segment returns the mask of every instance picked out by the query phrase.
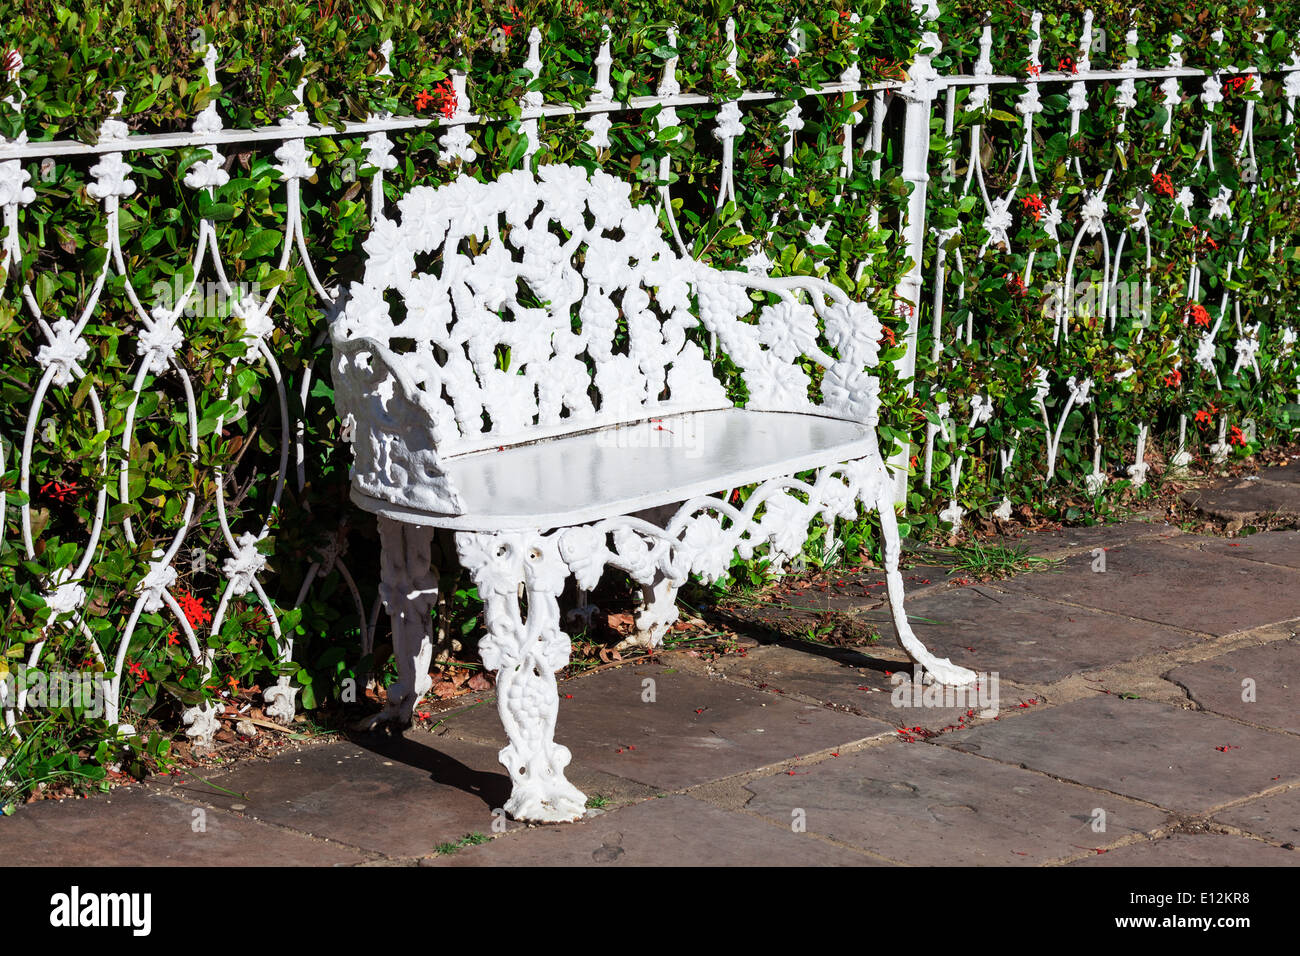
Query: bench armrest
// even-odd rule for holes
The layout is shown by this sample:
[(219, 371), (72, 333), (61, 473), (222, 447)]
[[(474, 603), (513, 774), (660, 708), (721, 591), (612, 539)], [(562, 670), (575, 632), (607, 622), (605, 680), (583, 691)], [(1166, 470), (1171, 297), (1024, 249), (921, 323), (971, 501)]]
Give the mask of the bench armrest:
[[(749, 407), (762, 410), (817, 411), (875, 426), (878, 415), (878, 379), (868, 371), (877, 364), (882, 326), (868, 305), (854, 301), (833, 284), (813, 277), (768, 277), (715, 269), (700, 265), (695, 280), (702, 322), (718, 338), (721, 348), (740, 369), (750, 394)], [(809, 397), (813, 381), (800, 365), (800, 359), (808, 359), (823, 369), (818, 385), (819, 402)], [(778, 303), (759, 307), (757, 321), (746, 321), (754, 311), (751, 289), (776, 294)]]
[(413, 508), (447, 514), (463, 514), (464, 503), (446, 475), (436, 451), (444, 433), (439, 410), (404, 367), (406, 363), (383, 342), (362, 336), (333, 340), (335, 402), (341, 417), (352, 422), (354, 454), (353, 479), (358, 489), (372, 497)]

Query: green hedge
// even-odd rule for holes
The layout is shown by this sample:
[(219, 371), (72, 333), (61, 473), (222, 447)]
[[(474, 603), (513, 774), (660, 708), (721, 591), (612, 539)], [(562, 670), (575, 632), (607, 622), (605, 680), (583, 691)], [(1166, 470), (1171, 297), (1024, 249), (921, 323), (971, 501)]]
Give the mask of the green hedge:
[[(92, 141), (123, 90), (122, 120), (136, 133), (181, 132), (213, 100), (228, 129), (274, 123), (289, 111), (301, 81), (310, 118), (331, 126), (385, 112), (436, 117), (452, 70), (467, 69), (474, 110), (499, 122), (474, 127), (477, 177), (493, 177), (521, 157), (518, 111), (530, 28), (543, 31), (541, 89), (549, 102), (584, 103), (592, 88), (603, 24), (612, 25), (613, 84), (617, 99), (653, 93), (666, 59), (665, 27), (677, 24), (680, 85), (715, 102), (679, 109), (680, 135), (658, 134), (655, 110), (615, 114), (609, 151), (595, 152), (574, 117), (542, 120), (539, 161), (603, 167), (636, 183), (634, 198), (653, 198), (660, 158), (671, 157), (678, 222), (694, 255), (734, 267), (764, 238), (778, 274), (821, 272), (889, 317), (905, 262), (897, 226), (909, 187), (900, 178), (896, 108), (881, 155), (858, 153), (849, 179), (840, 176), (840, 129), (864, 103), (848, 95), (806, 101), (792, 177), (781, 169), (782, 116), (800, 89), (825, 84), (856, 63), (865, 79), (894, 77), (912, 58), (921, 27), (908, 2), (832, 3), (812, 14), (793, 2), (613, 3), (184, 2), (115, 0), (99, 4), (0, 2), (0, 47), (22, 51), (21, 110), (0, 104), (0, 136)], [(215, 674), (205, 682), (167, 610), (142, 616), (126, 656), (123, 699), (133, 724), (175, 730), (180, 708), (233, 687), (268, 686), (280, 652), (263, 611), (254, 599), (234, 599), (218, 634), (204, 634), (224, 587), (220, 566), (230, 553), (216, 520), (215, 481), (224, 473), (232, 529), (256, 532), (271, 509), (284, 435), (270, 366), (245, 352), (238, 325), (220, 305), (186, 319), (183, 362), (195, 389), (202, 446), (196, 462), (188, 456), (182, 387), (174, 374), (144, 377), (125, 498), (116, 482), (137, 360), (138, 317), (114, 268), (85, 335), (92, 346), (86, 377), (46, 398), (32, 459), (35, 559), (26, 558), (17, 514), (18, 452), (41, 369), (33, 360), (44, 340), (12, 277), (0, 304), (0, 487), (7, 491), (0, 568), (0, 639), (11, 666), (43, 640), (43, 667), (75, 670), (90, 660), (86, 636), (55, 624), (41, 596), (79, 556), (94, 518), (94, 490), (108, 482), (108, 521), (86, 581), (85, 625), (110, 661), (153, 552), (172, 540), (188, 493), (197, 501), (173, 588), (215, 655)], [(967, 297), (949, 319), (975, 318), (975, 344), (945, 344), (937, 365), (929, 363), (928, 315), (923, 309), (917, 398), (886, 377), (884, 433), (917, 436), (936, 403), (990, 395), (1007, 414), (938, 448), (937, 464), (958, 453), (969, 459), (957, 498), (981, 508), (1007, 495), (1042, 506), (1042, 428), (1031, 403), (1033, 367), (1096, 377), (1113, 456), (1145, 420), (1167, 433), (1174, 414), (1208, 407), (1259, 422), (1258, 444), (1287, 434), (1295, 358), (1266, 341), (1264, 382), (1186, 376), (1186, 388), (1164, 389), (1186, 300), (1177, 293), (1195, 248), (1214, 296), (1227, 287), (1272, 337), (1297, 299), (1295, 129), (1284, 127), (1273, 86), (1257, 104), (1256, 150), (1265, 187), (1251, 195), (1231, 158), (1194, 170), (1202, 117), (1181, 112), (1168, 148), (1155, 141), (1164, 116), (1149, 89), (1129, 118), (1127, 168), (1117, 169), (1112, 198), (1144, 190), (1163, 213), (1172, 203), (1149, 189), (1154, 162), (1205, 197), (1224, 184), (1234, 188), (1234, 220), (1173, 217), (1152, 235), (1159, 313), (1152, 332), (1081, 330), (1054, 348), (1036, 299), (1011, 290), (1003, 276), (1024, 271), (1024, 249), (1038, 247), (1035, 274), (1046, 281), (1064, 270), (1028, 216), (1018, 216), (1014, 253), (977, 262), (982, 215), (947, 174), (941, 105), (936, 113), (930, 208), (935, 227), (965, 223), (953, 246), (965, 252)], [(298, 257), (278, 269), (287, 205), (271, 142), (223, 146), (230, 181), (210, 197), (181, 184), (182, 173), (209, 154), (188, 147), (128, 153), (137, 192), (121, 203), (121, 240), (131, 284), (145, 298), (189, 280), (202, 219), (212, 220), (229, 279), (268, 289), (283, 282), (270, 348), (288, 384), (291, 419), (303, 421), (304, 487), (291, 469), (265, 545), (270, 567), (260, 577), (295, 643), (293, 675), (308, 709), (336, 699), (371, 663), (358, 657), (359, 614), (337, 569), (316, 579), (295, 609), (308, 570), (347, 522), (348, 562), (369, 605), (377, 565), (373, 523), (347, 503), (347, 455), (331, 407), (321, 304)], [(25, 163), (36, 198), (20, 213), (21, 278), (50, 318), (79, 315), (104, 260), (105, 212), (86, 191), (95, 157)], [(1129, 12), (1118, 2), (1095, 6), (1108, 45), (1093, 66), (1164, 63), (1169, 30), (1181, 30), (1189, 64), (1275, 66), (1289, 58), (1299, 23), (1295, 4), (1272, 5), (1265, 20), (1247, 5), (1208, 7), (1191, 20), (1182, 4), (1160, 2), (1138, 11), (1139, 49), (1124, 49)], [(303, 220), (312, 267), (328, 287), (356, 278), (369, 219), (369, 168), (359, 136), (310, 139), (317, 175), (303, 186)], [(19, 787), (50, 775), (96, 775), (115, 753), (104, 726), (74, 709), (20, 716), (25, 743), (2, 743)], [(1115, 164), (1115, 112), (1097, 97), (1078, 144), (1048, 134), (1038, 146), (1041, 185), (1020, 190), (1074, 210), (1082, 191), (1058, 166), (1076, 152), (1090, 172)], [(781, 99), (745, 107), (746, 131), (738, 146), (736, 204), (714, 211), (721, 148), (710, 133), (717, 104), (744, 89), (772, 91)], [(416, 184), (445, 182), (459, 170), (438, 164), (437, 127), (392, 134), (399, 165), (384, 178), (390, 201)], [(942, 3), (938, 69), (970, 72), (977, 54), (984, 4)], [(1023, 71), (1029, 7), (993, 3), (994, 68)], [(1072, 54), (1083, 5), (1069, 2), (1047, 10), (1041, 59), (1050, 65)], [(1068, 422), (1060, 479), (1073, 488), (1090, 454), (1083, 415)], [(1017, 141), (1013, 107), (999, 94), (984, 121), (988, 147), (1004, 155)], [(914, 486), (909, 529), (934, 528), (948, 488)], [(737, 19), (739, 78), (726, 77), (725, 17)], [(1020, 470), (1003, 478), (994, 457), (1018, 431)], [(220, 50), (216, 85), (206, 82), (201, 61), (208, 42)], [(1244, 96), (1219, 111), (1223, 131), (1244, 121)], [(471, 636), (473, 609), (462, 586), (448, 581)], [(1064, 93), (1045, 94), (1045, 122), (1060, 123)], [(106, 428), (99, 431), (90, 412), (91, 390), (103, 400)], [(786, 47), (796, 17), (806, 40), (796, 57)], [(392, 40), (392, 77), (379, 76), (383, 41)], [(1189, 233), (1194, 223), (1220, 247), (1213, 256)], [(1249, 255), (1227, 280), (1227, 262), (1244, 241)], [(829, 223), (824, 244), (810, 248), (808, 229)], [(1115, 383), (1121, 352), (1137, 373)], [(977, 117), (959, 109), (956, 140)], [(133, 752), (166, 750), (161, 736)], [(307, 56), (288, 55), (300, 38)], [(11, 81), (0, 98), (18, 99)]]

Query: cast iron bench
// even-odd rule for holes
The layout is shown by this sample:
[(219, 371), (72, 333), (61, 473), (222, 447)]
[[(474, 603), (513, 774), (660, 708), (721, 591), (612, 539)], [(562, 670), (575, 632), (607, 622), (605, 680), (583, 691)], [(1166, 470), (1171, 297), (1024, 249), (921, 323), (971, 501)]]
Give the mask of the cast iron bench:
[[(892, 617), (899, 641), (913, 661), (942, 683), (970, 684), (975, 673), (930, 654), (910, 630), (904, 611), (892, 482), (877, 447), (878, 381), (872, 374), (882, 328), (870, 309), (823, 280), (722, 271), (677, 255), (662, 237), (655, 208), (632, 204), (627, 182), (562, 164), (482, 183), (463, 175), (446, 187), (414, 187), (398, 204), (401, 222), (381, 217), (366, 241), (366, 271), (331, 322), (337, 409), (353, 436), (352, 498), (378, 518), (382, 550), (382, 597), (390, 615), (398, 676), (376, 721), (409, 726), (417, 701), (429, 690), (438, 579), (430, 564), (435, 529), (451, 529), (460, 563), (470, 572), (484, 605), (487, 634), (479, 643), (483, 664), (497, 675), (498, 708), (510, 742), (499, 754), (514, 786), (505, 810), (517, 820), (568, 821), (583, 816), (586, 797), (564, 778), (571, 753), (553, 739), (559, 704), (555, 673), (570, 660), (570, 639), (561, 628), (558, 599), (570, 574), (586, 592), (609, 566), (625, 572), (644, 588), (636, 625), (649, 645), (658, 642), (676, 618), (675, 591), (692, 573), (709, 582), (726, 573), (735, 553), (781, 561), (800, 553), (811, 522), (854, 517), (860, 501), (880, 512)], [(728, 500), (730, 490), (757, 485), (742, 504)]]

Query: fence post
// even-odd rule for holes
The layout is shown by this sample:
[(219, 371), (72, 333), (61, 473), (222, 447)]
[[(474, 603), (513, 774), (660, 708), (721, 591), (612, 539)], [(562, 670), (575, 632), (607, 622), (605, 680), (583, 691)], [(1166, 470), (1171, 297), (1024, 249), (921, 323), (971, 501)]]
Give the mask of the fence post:
[[(932, 53), (939, 51), (940, 42), (936, 32), (924, 30), (907, 82), (899, 91), (906, 104), (903, 151), (903, 179), (912, 185), (904, 228), (906, 254), (912, 265), (899, 284), (897, 297), (907, 322), (904, 338), (908, 350), (896, 366), (900, 378), (910, 379), (915, 376), (924, 247), (926, 232), (926, 206), (932, 106), (938, 91), (938, 75), (932, 64)], [(907, 506), (908, 471), (911, 448), (910, 443), (901, 442), (889, 460), (890, 466), (895, 469), (895, 502)], [(937, 0), (914, 0), (924, 27), (939, 16)], [(910, 382), (906, 388), (909, 395), (914, 394), (914, 384)]]

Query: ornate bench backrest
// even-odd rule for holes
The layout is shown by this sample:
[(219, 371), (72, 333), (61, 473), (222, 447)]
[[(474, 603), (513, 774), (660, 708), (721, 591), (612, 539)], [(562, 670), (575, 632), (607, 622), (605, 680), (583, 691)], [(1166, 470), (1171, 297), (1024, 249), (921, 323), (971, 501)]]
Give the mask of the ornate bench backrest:
[(364, 245), (368, 258), (363, 282), (354, 286), (336, 337), (374, 339), (390, 348), (405, 372), (427, 397), (443, 455), (531, 439), (550, 432), (574, 431), (666, 412), (725, 407), (729, 404), (706, 353), (685, 334), (701, 324), (690, 303), (692, 272), (663, 240), (654, 209), (629, 202), (630, 185), (609, 175), (549, 164), (536, 174), (509, 173), (489, 184), (464, 176), (442, 188), (417, 187), (397, 203), (402, 221), (380, 220)]

